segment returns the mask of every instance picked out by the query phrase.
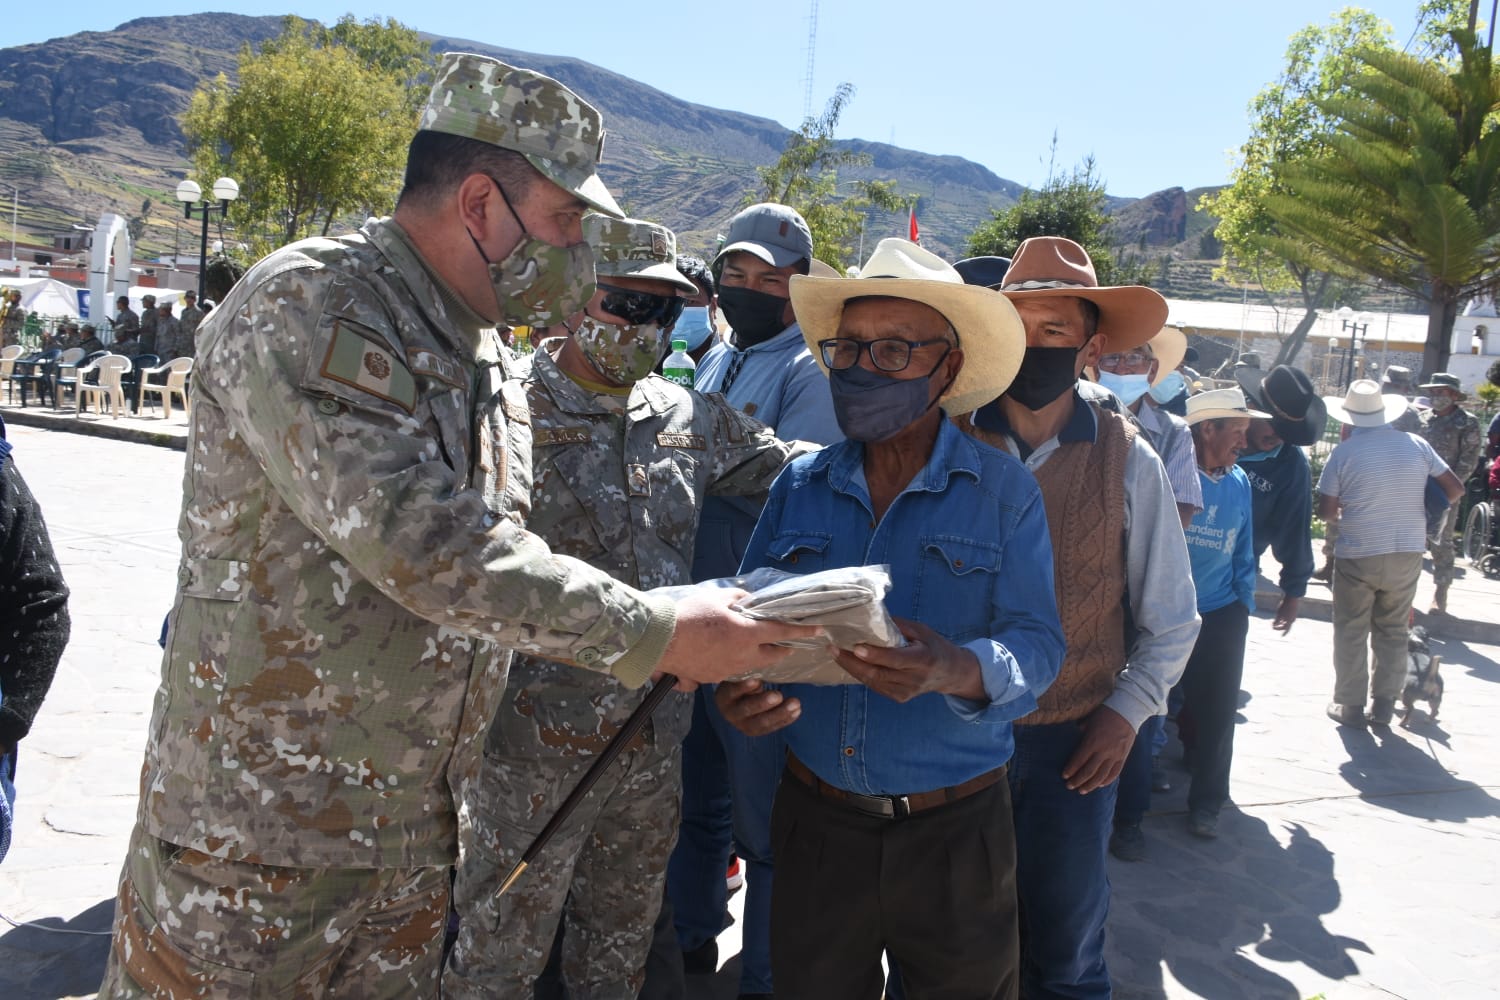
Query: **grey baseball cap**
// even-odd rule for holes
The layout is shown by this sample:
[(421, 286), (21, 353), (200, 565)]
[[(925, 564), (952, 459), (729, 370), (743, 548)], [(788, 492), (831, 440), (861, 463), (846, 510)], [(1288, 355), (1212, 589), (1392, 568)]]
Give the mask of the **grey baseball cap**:
[(809, 227), (801, 215), (789, 206), (773, 203), (759, 203), (743, 210), (730, 221), (726, 244), (716, 257), (714, 263), (716, 272), (728, 253), (744, 251), (775, 267), (785, 267), (813, 257), (813, 243)]

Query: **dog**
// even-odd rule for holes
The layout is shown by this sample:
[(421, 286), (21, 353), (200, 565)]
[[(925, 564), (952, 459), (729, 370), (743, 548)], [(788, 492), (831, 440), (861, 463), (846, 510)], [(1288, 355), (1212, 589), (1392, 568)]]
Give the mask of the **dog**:
[(1416, 701), (1426, 701), (1429, 705), (1429, 719), (1436, 723), (1443, 694), (1443, 681), (1439, 673), (1440, 656), (1431, 653), (1427, 640), (1428, 635), (1425, 629), (1419, 626), (1410, 630), (1408, 640), (1408, 661), (1406, 678), (1402, 696), (1404, 709), (1403, 728), (1410, 728)]

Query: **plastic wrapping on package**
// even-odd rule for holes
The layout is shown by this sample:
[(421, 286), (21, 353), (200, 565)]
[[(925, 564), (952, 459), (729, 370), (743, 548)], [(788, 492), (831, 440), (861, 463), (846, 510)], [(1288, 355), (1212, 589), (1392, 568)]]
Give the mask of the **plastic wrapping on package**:
[[(905, 645), (905, 640), (882, 602), (891, 585), (888, 566), (848, 566), (802, 576), (764, 567), (743, 576), (704, 581), (694, 587), (737, 588), (749, 593), (734, 608), (751, 618), (822, 627), (826, 635), (811, 640), (794, 640), (782, 643), (794, 651), (771, 668), (740, 675), (736, 680), (759, 679), (770, 682), (805, 683), (827, 685), (857, 683), (830, 655), (829, 645), (848, 650), (858, 643), (886, 647)], [(681, 596), (693, 588), (665, 588), (666, 593)]]

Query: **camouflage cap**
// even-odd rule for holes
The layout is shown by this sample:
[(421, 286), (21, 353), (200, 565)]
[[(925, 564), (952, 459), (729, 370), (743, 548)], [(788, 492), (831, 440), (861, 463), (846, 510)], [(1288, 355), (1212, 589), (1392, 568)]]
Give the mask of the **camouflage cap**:
[(447, 53), (441, 58), (430, 95), (420, 114), (419, 128), (475, 139), (520, 153), (546, 178), (606, 214), (619, 218), (624, 214), (595, 171), (602, 156), (604, 135), (600, 112), (557, 81), (530, 70), (512, 67), (487, 56), (464, 53)]
[(696, 285), (676, 269), (675, 233), (656, 223), (633, 219), (615, 219), (597, 214), (589, 214), (583, 221), (584, 236), (593, 253), (596, 273), (599, 277), (615, 276), (658, 280), (670, 283), (688, 295), (698, 292)]

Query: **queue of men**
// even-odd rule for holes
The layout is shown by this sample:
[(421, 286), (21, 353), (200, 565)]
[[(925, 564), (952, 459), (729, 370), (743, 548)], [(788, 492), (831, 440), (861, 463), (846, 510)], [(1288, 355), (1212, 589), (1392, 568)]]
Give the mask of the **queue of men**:
[[(956, 268), (906, 240), (883, 240), (857, 278), (816, 276), (806, 221), (786, 205), (756, 204), (736, 215), (706, 281), (684, 276), (669, 229), (626, 217), (599, 177), (600, 113), (555, 80), (481, 56), (449, 53), (440, 61), (393, 217), (282, 248), (254, 266), (199, 328), (179, 576), (102, 996), (534, 997), (550, 956), (569, 996), (681, 996), (681, 971), (724, 927), (724, 873), (732, 843), (750, 866), (741, 997), (1109, 997), (1104, 941), (1118, 781), (1148, 722), (1161, 716), (1200, 638), (1200, 606), (1185, 528), (1217, 538), (1231, 620), (1214, 650), (1242, 645), (1251, 502), (1300, 482), (1294, 471), (1262, 490), (1233, 468), (1251, 418), (1268, 421), (1260, 451), (1298, 441), (1318, 417), (1276, 368), (1256, 388), (1188, 414), (1196, 433), (1144, 396), (1182, 361), (1160, 294), (1143, 287), (1101, 287), (1084, 248), (1056, 236), (1024, 241), (1005, 270)], [(738, 614), (739, 589), (681, 586), (770, 566), (792, 576), (875, 563), (890, 567), (888, 606), (906, 645), (826, 649), (848, 677), (835, 685), (744, 681), (820, 631)], [(506, 876), (652, 686), (677, 682), (674, 692), (512, 886)], [(652, 374), (690, 297), (733, 330), (703, 355), (695, 391)], [(1239, 546), (1215, 533), (1203, 490), (1237, 489)], [(1203, 809), (1216, 815), (1228, 783), (1228, 748), (1214, 752)], [(498, 328), (530, 326), (536, 350), (524, 363), (503, 346)], [(445, 957), (451, 895), (462, 923)], [(1296, 620), (1294, 577), (1277, 626)], [(1124, 402), (1083, 377), (1114, 378)]]

